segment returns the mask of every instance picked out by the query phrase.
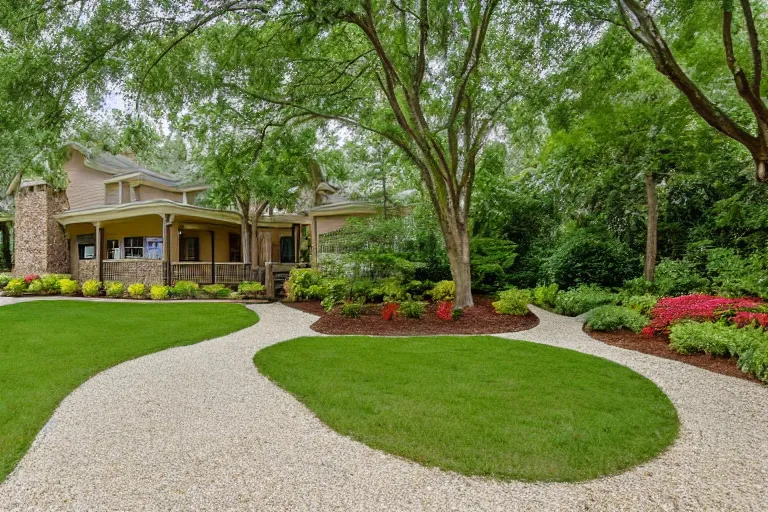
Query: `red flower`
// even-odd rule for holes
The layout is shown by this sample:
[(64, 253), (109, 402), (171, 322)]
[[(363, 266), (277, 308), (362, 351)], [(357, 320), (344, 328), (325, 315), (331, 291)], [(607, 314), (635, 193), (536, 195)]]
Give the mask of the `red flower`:
[(443, 301), (438, 304), (437, 313), (438, 318), (448, 321), (449, 320), (453, 320), (453, 302), (449, 301)]
[(662, 298), (650, 312), (651, 319), (650, 326), (645, 330), (652, 330), (654, 334), (668, 334), (672, 324), (678, 321), (687, 319), (696, 321), (713, 322), (721, 318), (726, 317), (763, 306), (765, 305), (760, 299), (740, 298), (728, 298), (699, 294), (676, 297)]
[(34, 274), (29, 274), (31, 275), (27, 275), (24, 280), (27, 285), (28, 285), (33, 281), (40, 279), (40, 278), (38, 275)]
[(743, 327), (753, 325), (758, 325), (764, 328), (768, 327), (768, 313), (761, 313), (746, 311), (740, 311), (730, 320), (739, 327)]
[(642, 334), (648, 336), (653, 336), (655, 333), (654, 328), (647, 326), (642, 329)]
[(392, 302), (385, 304), (382, 310), (381, 316), (383, 320), (388, 321), (392, 320), (396, 312), (399, 308), (399, 304)]

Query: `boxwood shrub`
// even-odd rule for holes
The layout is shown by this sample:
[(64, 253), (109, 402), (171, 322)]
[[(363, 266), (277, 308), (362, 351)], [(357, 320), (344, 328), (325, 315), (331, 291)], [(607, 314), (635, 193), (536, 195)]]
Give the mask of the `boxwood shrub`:
[(106, 285), (106, 296), (113, 298), (120, 298), (124, 296), (125, 290), (125, 285), (121, 282), (107, 282)]
[(583, 286), (559, 293), (555, 300), (555, 309), (557, 313), (570, 316), (576, 316), (587, 312), (599, 306), (618, 303), (619, 296), (609, 291), (593, 285), (583, 285)]
[(499, 299), (492, 304), (497, 314), (520, 315), (526, 315), (529, 311), (527, 305), (532, 302), (532, 295), (530, 290), (524, 289), (518, 289), (514, 287), (499, 293)]
[(82, 292), (84, 296), (89, 297), (94, 297), (99, 295), (101, 288), (102, 283), (96, 280), (88, 280), (83, 283), (82, 288)]

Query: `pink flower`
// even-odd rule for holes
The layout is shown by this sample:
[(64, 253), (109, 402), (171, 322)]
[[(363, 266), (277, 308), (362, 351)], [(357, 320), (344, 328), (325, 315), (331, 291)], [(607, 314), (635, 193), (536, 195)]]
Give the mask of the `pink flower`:
[(651, 320), (649, 328), (656, 334), (668, 334), (672, 324), (682, 320), (690, 320), (708, 322), (713, 322), (723, 317), (727, 317), (735, 314), (764, 306), (764, 302), (759, 299), (743, 298), (727, 298), (701, 294), (695, 294), (677, 297), (662, 298), (650, 312)]

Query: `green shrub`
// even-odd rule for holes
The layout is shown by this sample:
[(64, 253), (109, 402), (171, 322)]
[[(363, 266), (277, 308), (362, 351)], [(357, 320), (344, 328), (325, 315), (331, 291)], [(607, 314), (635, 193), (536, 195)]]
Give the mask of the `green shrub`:
[(430, 295), (434, 302), (447, 301), (452, 301), (455, 299), (456, 287), (453, 281), (444, 280), (437, 283), (427, 294)]
[(362, 308), (362, 303), (355, 301), (347, 301), (342, 304), (340, 312), (342, 316), (353, 318), (359, 318), (361, 314)]
[(42, 276), (41, 281), (42, 287), (42, 291), (49, 294), (54, 294), (60, 292), (59, 281), (63, 279), (68, 279), (72, 277), (67, 274), (49, 274)]
[(499, 293), (499, 300), (492, 304), (497, 314), (524, 315), (529, 312), (527, 305), (532, 301), (531, 291), (526, 289), (511, 288)]
[(762, 254), (757, 253), (747, 258), (740, 256), (733, 249), (716, 248), (708, 251), (706, 269), (712, 281), (712, 288), (715, 294), (734, 297), (741, 296), (759, 296), (768, 299), (768, 259)]
[(25, 279), (17, 278), (9, 281), (3, 289), (6, 295), (11, 296), (21, 296), (25, 290), (26, 290), (27, 286), (24, 280)]
[(122, 298), (125, 292), (125, 285), (121, 282), (105, 282), (106, 292), (106, 296), (113, 298)]
[(78, 290), (78, 283), (71, 279), (61, 279), (58, 284), (60, 292), (64, 295), (68, 295), (70, 296), (75, 294)]
[(6, 273), (0, 273), (0, 290), (4, 289), (10, 282), (13, 279), (11, 275)]
[(350, 287), (349, 297), (354, 300), (368, 301), (372, 301), (373, 292), (375, 287), (374, 281), (367, 279), (357, 279), (352, 281)]
[(643, 277), (636, 278), (625, 281), (621, 292), (629, 296), (649, 295), (653, 293), (655, 289), (654, 283), (647, 280)]
[(406, 285), (396, 278), (388, 278), (382, 280), (376, 281), (372, 287), (369, 294), (368, 299), (373, 302), (388, 301), (396, 301), (409, 299)]
[(306, 268), (291, 268), (289, 279), (285, 282), (286, 298), (290, 301), (307, 300), (310, 287), (322, 284), (322, 273), (318, 270)]
[(648, 315), (651, 309), (655, 306), (659, 299), (659, 297), (652, 295), (634, 295), (622, 299), (621, 302), (622, 305), (636, 311), (641, 314)]
[(412, 280), (404, 284), (405, 290), (405, 294), (415, 298), (422, 298), (427, 291), (433, 287), (432, 283), (428, 281)]
[(136, 299), (143, 298), (146, 294), (146, 286), (142, 283), (135, 283), (130, 285), (129, 285), (127, 290), (130, 297)]
[(585, 323), (592, 329), (596, 331), (614, 331), (624, 328), (629, 329), (636, 333), (641, 331), (642, 329), (649, 321), (648, 317), (632, 309), (625, 307), (609, 305), (597, 307), (589, 312)]
[(509, 240), (489, 237), (474, 237), (470, 244), (472, 289), (483, 292), (492, 292), (507, 287), (517, 255), (516, 251), (517, 245)]
[(94, 297), (99, 295), (101, 288), (102, 283), (96, 280), (88, 280), (83, 283), (82, 288), (82, 292), (84, 296), (89, 297)]
[(755, 349), (762, 345), (768, 344), (768, 337), (762, 329), (751, 327), (740, 328), (720, 322), (714, 323), (708, 322), (682, 321), (672, 325), (670, 332), (670, 347), (682, 354), (693, 354), (702, 352), (717, 356), (745, 357), (748, 362)]
[(227, 287), (221, 284), (213, 284), (202, 287), (203, 292), (210, 297), (223, 299), (231, 296), (231, 290)]
[(545, 268), (550, 280), (564, 289), (583, 284), (593, 284), (606, 287), (620, 286), (627, 279), (634, 275), (639, 268), (639, 264), (626, 244), (617, 240), (607, 229), (581, 228), (569, 231), (560, 237), (551, 256), (546, 261)]
[(333, 296), (329, 295), (321, 301), (321, 305), (326, 312), (330, 312), (335, 306), (341, 302), (340, 300)]
[(572, 316), (583, 314), (599, 306), (611, 304), (615, 304), (618, 300), (618, 296), (602, 288), (592, 285), (584, 285), (577, 288), (566, 291), (561, 291), (557, 296), (555, 302), (555, 309), (557, 313)]
[(244, 298), (251, 299), (255, 298), (262, 294), (265, 289), (264, 285), (260, 283), (256, 282), (244, 282), (239, 284), (238, 289), (238, 293), (242, 295)]
[(738, 363), (739, 367), (743, 372), (752, 374), (762, 381), (768, 383), (768, 337), (760, 342), (756, 342), (743, 350), (739, 357)]
[(554, 283), (546, 286), (538, 286), (533, 290), (532, 295), (533, 304), (541, 308), (550, 309), (554, 308), (556, 297), (559, 289), (558, 284)]
[(190, 281), (179, 281), (170, 289), (170, 293), (173, 297), (184, 298), (194, 298), (198, 293), (200, 288), (198, 283)]
[(152, 300), (167, 300), (169, 297), (171, 288), (169, 286), (161, 285), (152, 285), (150, 291), (150, 296)]
[(401, 301), (398, 312), (407, 318), (416, 319), (421, 319), (425, 313), (427, 304), (422, 301), (411, 300)]
[(673, 296), (684, 295), (696, 292), (706, 291), (709, 286), (709, 281), (701, 275), (691, 263), (681, 260), (664, 259), (656, 267), (654, 283), (654, 287), (657, 293), (662, 296)]
[(42, 281), (39, 279), (35, 279), (28, 284), (27, 289), (28, 292), (38, 294), (42, 292)]

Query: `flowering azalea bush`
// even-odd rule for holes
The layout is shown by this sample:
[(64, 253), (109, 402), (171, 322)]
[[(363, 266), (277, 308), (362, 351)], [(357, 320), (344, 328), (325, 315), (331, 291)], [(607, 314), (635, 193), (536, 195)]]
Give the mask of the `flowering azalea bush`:
[(759, 311), (767, 306), (760, 299), (719, 297), (702, 294), (693, 294), (684, 296), (663, 298), (650, 310), (651, 322), (642, 332), (647, 335), (662, 334), (668, 334), (672, 325), (682, 320), (692, 320), (702, 322), (713, 322), (723, 318), (728, 318), (737, 316), (739, 312), (752, 312)]
[(39, 280), (40, 278), (40, 276), (35, 274), (29, 274), (24, 278), (24, 282), (28, 285), (33, 281)]
[(449, 301), (443, 301), (438, 304), (437, 312), (436, 313), (438, 317), (443, 320), (449, 321), (454, 319), (453, 312), (453, 302)]
[(399, 304), (394, 302), (388, 302), (383, 308), (381, 314), (382, 319), (386, 321), (392, 320), (395, 314), (399, 308)]
[(749, 311), (740, 311), (730, 320), (740, 328), (748, 326), (759, 326), (764, 328), (768, 327), (768, 313)]

